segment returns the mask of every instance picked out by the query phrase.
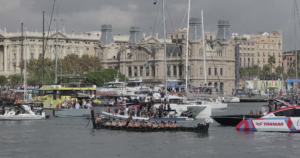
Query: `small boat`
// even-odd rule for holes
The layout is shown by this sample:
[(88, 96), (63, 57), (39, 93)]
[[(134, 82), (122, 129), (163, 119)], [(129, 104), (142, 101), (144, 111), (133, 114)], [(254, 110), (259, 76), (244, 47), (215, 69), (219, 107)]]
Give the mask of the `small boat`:
[(300, 106), (293, 106), (285, 102), (278, 99), (277, 100), (277, 101), (283, 104), (285, 104), (286, 105), (281, 108), (277, 109), (277, 105), (275, 103), (275, 111), (269, 113), (265, 112), (265, 115), (259, 118), (253, 119), (243, 120), (236, 126), (236, 130), (241, 131), (255, 131), (276, 132), (300, 132)]
[(30, 106), (26, 105), (18, 104), (14, 104), (9, 107), (9, 109), (7, 109), (7, 106), (2, 108), (2, 115), (0, 115), (0, 120), (14, 120), (18, 121), (25, 120), (40, 120), (44, 118), (46, 118), (45, 113), (46, 112), (36, 112), (36, 113), (31, 110)]

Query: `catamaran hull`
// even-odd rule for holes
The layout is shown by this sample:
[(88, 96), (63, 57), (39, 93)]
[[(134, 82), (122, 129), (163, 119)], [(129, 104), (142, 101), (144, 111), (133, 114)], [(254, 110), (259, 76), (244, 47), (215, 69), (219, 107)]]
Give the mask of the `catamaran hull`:
[(187, 106), (187, 111), (192, 112), (192, 117), (196, 119), (203, 119), (210, 118), (211, 114), (211, 106), (209, 105), (189, 105), (191, 106)]
[(239, 131), (254, 131), (273, 132), (291, 132), (295, 133), (295, 132), (299, 133), (300, 131), (300, 117), (284, 117), (280, 118), (276, 117), (278, 118), (264, 118), (254, 119), (244, 120), (239, 123), (236, 127), (236, 130)]
[(0, 115), (0, 120), (12, 120), (16, 121), (27, 120), (39, 120), (43, 119), (43, 117), (38, 115), (36, 116), (24, 116), (12, 115), (6, 116), (8, 115)]
[(53, 110), (53, 116), (60, 117), (85, 117), (89, 115), (90, 115), (90, 109), (57, 109)]
[[(191, 121), (195, 120), (193, 118), (183, 117), (177, 117), (175, 118), (150, 118), (151, 122), (155, 122), (156, 121), (158, 122), (163, 121), (167, 122), (168, 121), (173, 121), (182, 122)], [(111, 113), (106, 112), (102, 112), (102, 116), (103, 114), (106, 118), (111, 119), (123, 119), (123, 120), (128, 118), (130, 116), (126, 115), (115, 115)], [(147, 121), (149, 120), (149, 118), (139, 117), (132, 117), (132, 120)]]
[(224, 110), (228, 108), (228, 107), (227, 103), (208, 103), (206, 104), (210, 105), (212, 110)]

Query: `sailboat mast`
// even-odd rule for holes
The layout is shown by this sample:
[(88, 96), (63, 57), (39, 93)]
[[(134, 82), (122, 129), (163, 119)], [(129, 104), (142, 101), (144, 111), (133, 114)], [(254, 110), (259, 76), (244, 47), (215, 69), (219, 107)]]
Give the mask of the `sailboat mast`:
[(189, 47), (188, 49), (189, 45), (188, 39), (189, 35), (189, 22), (190, 16), (189, 18), (190, 14), (190, 0), (189, 0), (188, 5), (188, 10), (187, 25), (187, 29), (186, 44), (186, 81), (185, 86), (187, 87), (185, 87), (187, 90), (188, 82), (188, 72), (189, 74), (188, 70), (189, 72), (188, 67), (188, 56), (189, 52), (188, 54)]
[[(23, 61), (24, 57), (23, 59), (24, 54), (23, 50), (24, 52), (24, 38), (23, 34), (24, 30), (23, 31), (24, 27), (22, 22), (21, 27), (21, 33), (22, 31), (21, 36), (22, 36), (21, 39), (21, 58)], [(23, 82), (23, 78), (22, 80), (23, 74), (23, 68), (21, 68), (21, 83), (20, 81), (21, 85)]]
[(163, 30), (164, 38), (164, 58), (165, 66), (164, 64), (165, 72), (165, 94), (167, 94), (167, 72), (166, 57), (166, 25), (165, 21), (166, 23), (165, 16), (165, 0), (163, 0), (163, 18), (164, 32)]
[(42, 62), (42, 84), (43, 86), (45, 81), (44, 80), (44, 62), (45, 48), (45, 39), (44, 35), (45, 37), (44, 24), (44, 16), (45, 18), (44, 14), (44, 10), (43, 13), (43, 47)]
[(206, 77), (206, 58), (205, 60), (206, 54), (205, 39), (204, 25), (203, 10), (201, 10), (201, 14), (202, 18), (201, 16), (202, 22), (202, 39), (203, 53), (203, 61), (204, 65), (203, 68), (204, 72), (205, 86), (207, 82)]
[(26, 29), (25, 31), (25, 39), (24, 44), (25, 42), (24, 51), (24, 101), (27, 100), (27, 50), (26, 52), (27, 47), (26, 38), (27, 40), (26, 33)]
[[(296, 8), (297, 10), (296, 0), (293, 2), (295, 3), (294, 6), (294, 26), (295, 42), (295, 50), (296, 66), (296, 95), (298, 96), (298, 64), (297, 59), (298, 61), (297, 56), (298, 56), (297, 49), (297, 36), (296, 21)], [(296, 98), (298, 99), (298, 97)]]
[[(55, 84), (57, 84), (57, 62), (58, 48), (58, 22), (60, 17), (59, 16), (59, 10), (57, 6), (57, 12), (56, 27), (56, 40), (55, 55)], [(57, 5), (58, 7), (58, 4)]]

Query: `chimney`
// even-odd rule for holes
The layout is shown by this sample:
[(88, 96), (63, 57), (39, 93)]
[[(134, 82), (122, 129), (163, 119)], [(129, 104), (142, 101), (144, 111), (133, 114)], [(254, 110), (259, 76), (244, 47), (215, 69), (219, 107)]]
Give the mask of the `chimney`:
[(140, 27), (135, 26), (131, 26), (133, 27), (130, 27), (130, 33), (129, 42), (127, 43), (132, 44), (137, 44), (138, 42), (138, 41), (141, 37)]
[(114, 42), (112, 31), (113, 29), (112, 30), (112, 25), (108, 24), (104, 24), (103, 26), (102, 24), (101, 31), (102, 32), (101, 35), (100, 42), (105, 45), (110, 44), (108, 43)]
[(189, 31), (189, 37), (190, 37), (194, 40), (195, 40), (199, 39), (202, 35), (202, 28), (201, 24), (202, 24), (200, 19), (198, 18), (193, 18), (193, 16), (190, 20), (189, 25), (190, 26)]
[(229, 26), (229, 21), (227, 20), (222, 20), (218, 21), (218, 32), (216, 38), (217, 39), (223, 40), (227, 40), (231, 38), (231, 36), (229, 30), (230, 24)]

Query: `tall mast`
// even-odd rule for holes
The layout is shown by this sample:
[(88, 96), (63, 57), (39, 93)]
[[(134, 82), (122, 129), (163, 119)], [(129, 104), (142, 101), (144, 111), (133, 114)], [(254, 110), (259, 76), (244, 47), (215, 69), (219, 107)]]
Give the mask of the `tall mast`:
[(296, 8), (297, 10), (296, 6), (297, 8), (296, 4), (296, 0), (293, 2), (295, 3), (294, 6), (294, 27), (295, 41), (295, 51), (296, 65), (296, 94), (298, 97), (298, 64), (297, 59), (298, 61), (297, 56), (298, 56), (297, 53), (297, 36), (296, 21)]
[(56, 40), (55, 55), (55, 84), (57, 84), (57, 62), (58, 48), (58, 21), (60, 20), (59, 13), (59, 8), (58, 7), (59, 3), (58, 5), (59, 1), (57, 4), (57, 9), (56, 7), (57, 11), (56, 9), (57, 13), (56, 26)]
[[(24, 27), (22, 22), (21, 24), (21, 33), (22, 31), (21, 35), (22, 33), (21, 38), (21, 60), (25, 59), (23, 57), (23, 56), (24, 52), (23, 54), (24, 49), (23, 45), (24, 45), (23, 41), (24, 43), (23, 31)], [(22, 85), (23, 81), (23, 77), (22, 79), (23, 75), (23, 68), (21, 68), (21, 82), (20, 82)]]
[(44, 35), (45, 37), (44, 23), (44, 12), (43, 10), (43, 47), (42, 62), (42, 85), (44, 85), (44, 62), (45, 48), (45, 43), (44, 42), (45, 42), (44, 38), (45, 40)]
[[(27, 50), (26, 52), (27, 47), (25, 46), (27, 46), (26, 41), (26, 33), (25, 34), (25, 40), (24, 55), (24, 101), (27, 100)], [(24, 31), (26, 32), (26, 30)]]
[(203, 69), (204, 71), (205, 85), (207, 84), (206, 75), (206, 58), (205, 60), (206, 54), (205, 39), (204, 25), (204, 21), (203, 10), (201, 10), (201, 14), (202, 18), (201, 16), (202, 22), (202, 38), (203, 52), (203, 61), (204, 65)]
[(188, 67), (188, 52), (189, 48), (188, 50), (189, 44), (188, 40), (189, 36), (189, 22), (190, 16), (189, 18), (190, 14), (190, 0), (189, 0), (188, 5), (188, 10), (187, 25), (187, 29), (186, 44), (186, 82), (185, 86), (186, 84), (186, 88), (187, 90), (188, 82), (188, 72), (189, 74), (188, 70), (189, 72)]
[(164, 64), (165, 72), (165, 94), (167, 94), (167, 73), (166, 58), (166, 25), (165, 21), (166, 23), (165, 18), (165, 0), (163, 0), (163, 18), (164, 32), (163, 30), (164, 38), (164, 58), (165, 66)]

